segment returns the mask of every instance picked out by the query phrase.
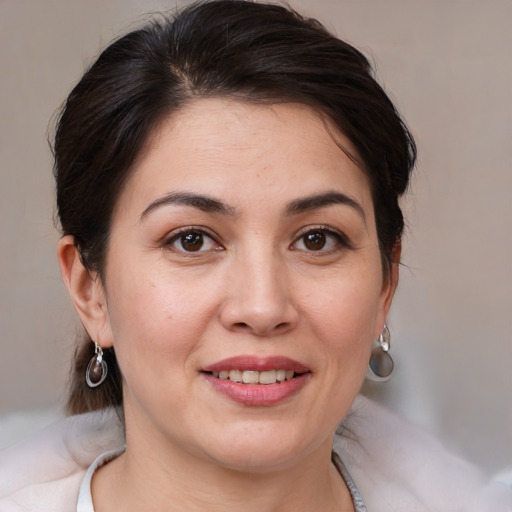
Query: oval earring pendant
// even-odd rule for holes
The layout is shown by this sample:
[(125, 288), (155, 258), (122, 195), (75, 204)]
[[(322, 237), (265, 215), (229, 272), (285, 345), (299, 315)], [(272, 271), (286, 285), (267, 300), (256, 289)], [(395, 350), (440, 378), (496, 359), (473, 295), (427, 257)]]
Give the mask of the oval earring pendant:
[(88, 365), (86, 372), (86, 383), (90, 388), (94, 388), (98, 386), (103, 383), (107, 376), (108, 368), (106, 362), (103, 360), (102, 353), (96, 353), (91, 359)]
[(385, 351), (378, 347), (373, 350), (370, 357), (367, 374), (368, 379), (381, 382), (388, 380), (390, 378), (394, 368), (394, 363), (392, 358), (387, 351)]

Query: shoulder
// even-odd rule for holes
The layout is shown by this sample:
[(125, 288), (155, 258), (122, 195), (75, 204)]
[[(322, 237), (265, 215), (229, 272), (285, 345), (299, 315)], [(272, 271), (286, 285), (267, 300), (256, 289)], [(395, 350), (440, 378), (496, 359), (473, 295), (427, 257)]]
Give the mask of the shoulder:
[(104, 410), (84, 414), (63, 419), (22, 441), (0, 452), (0, 508), (1, 512), (41, 511), (50, 511), (55, 512), (75, 510), (80, 484), (90, 464), (104, 451), (118, 448), (124, 444), (123, 428), (115, 410)]
[(512, 511), (512, 490), (504, 485), (490, 483), (480, 471), (465, 461), (448, 452), (437, 440), (420, 428), (399, 417), (383, 407), (363, 397), (358, 397), (350, 413), (340, 429), (340, 435), (335, 436), (334, 448), (344, 462), (363, 497), (369, 510), (378, 510), (382, 512), (424, 512), (428, 511), (443, 512), (497, 512)]

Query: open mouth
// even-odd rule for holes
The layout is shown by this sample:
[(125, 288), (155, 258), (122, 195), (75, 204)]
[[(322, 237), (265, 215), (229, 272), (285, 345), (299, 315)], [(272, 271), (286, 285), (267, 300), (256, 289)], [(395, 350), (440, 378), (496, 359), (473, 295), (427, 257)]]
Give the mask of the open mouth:
[(299, 392), (308, 382), (312, 372), (307, 366), (295, 360), (282, 356), (273, 356), (261, 357), (250, 355), (242, 355), (220, 360), (199, 370), (216, 391), (234, 401), (247, 406), (273, 406), (284, 402)]
[(229, 380), (233, 382), (245, 384), (256, 384), (269, 385), (284, 382), (309, 372), (304, 372), (300, 373), (293, 370), (287, 370), (283, 369), (259, 371), (255, 370), (234, 370), (228, 370), (205, 372), (205, 373), (222, 380)]

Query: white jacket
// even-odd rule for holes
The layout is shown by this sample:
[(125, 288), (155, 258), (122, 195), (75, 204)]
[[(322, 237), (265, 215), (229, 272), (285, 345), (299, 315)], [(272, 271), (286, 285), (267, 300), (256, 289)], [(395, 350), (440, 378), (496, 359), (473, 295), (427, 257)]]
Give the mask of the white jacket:
[[(333, 448), (340, 456), (361, 493), (369, 512), (512, 512), (512, 490), (503, 484), (488, 482), (478, 470), (462, 460), (446, 452), (438, 442), (422, 430), (360, 395), (356, 400), (352, 409), (340, 430), (342, 435), (335, 435)], [(80, 484), (88, 467), (101, 453), (121, 447), (124, 443), (123, 428), (114, 410), (106, 410), (66, 418), (0, 453), (0, 512), (75, 512)]]

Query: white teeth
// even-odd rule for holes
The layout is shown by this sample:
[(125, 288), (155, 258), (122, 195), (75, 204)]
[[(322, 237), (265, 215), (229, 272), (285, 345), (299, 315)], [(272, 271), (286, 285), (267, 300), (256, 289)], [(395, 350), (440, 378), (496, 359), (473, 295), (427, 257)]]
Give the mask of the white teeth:
[(234, 382), (249, 384), (274, 384), (277, 382), (284, 382), (285, 380), (289, 380), (293, 378), (296, 373), (292, 370), (279, 369), (277, 370), (256, 371), (254, 370), (231, 370), (229, 371), (225, 370), (218, 372), (212, 372), (213, 376), (224, 380), (228, 379)]
[(239, 370), (231, 370), (229, 373), (229, 378), (231, 381), (238, 382), (242, 382), (243, 380), (243, 376), (241, 371)]
[(278, 369), (276, 373), (276, 377), (277, 381), (282, 382), (286, 380), (286, 371), (282, 369)]
[(259, 379), (259, 383), (262, 384), (272, 384), (276, 382), (276, 370), (271, 370), (269, 371), (264, 371), (260, 372)]
[(245, 370), (247, 371), (243, 371), (242, 377), (242, 381), (247, 384), (255, 384), (259, 383), (259, 372), (257, 371), (251, 371)]

